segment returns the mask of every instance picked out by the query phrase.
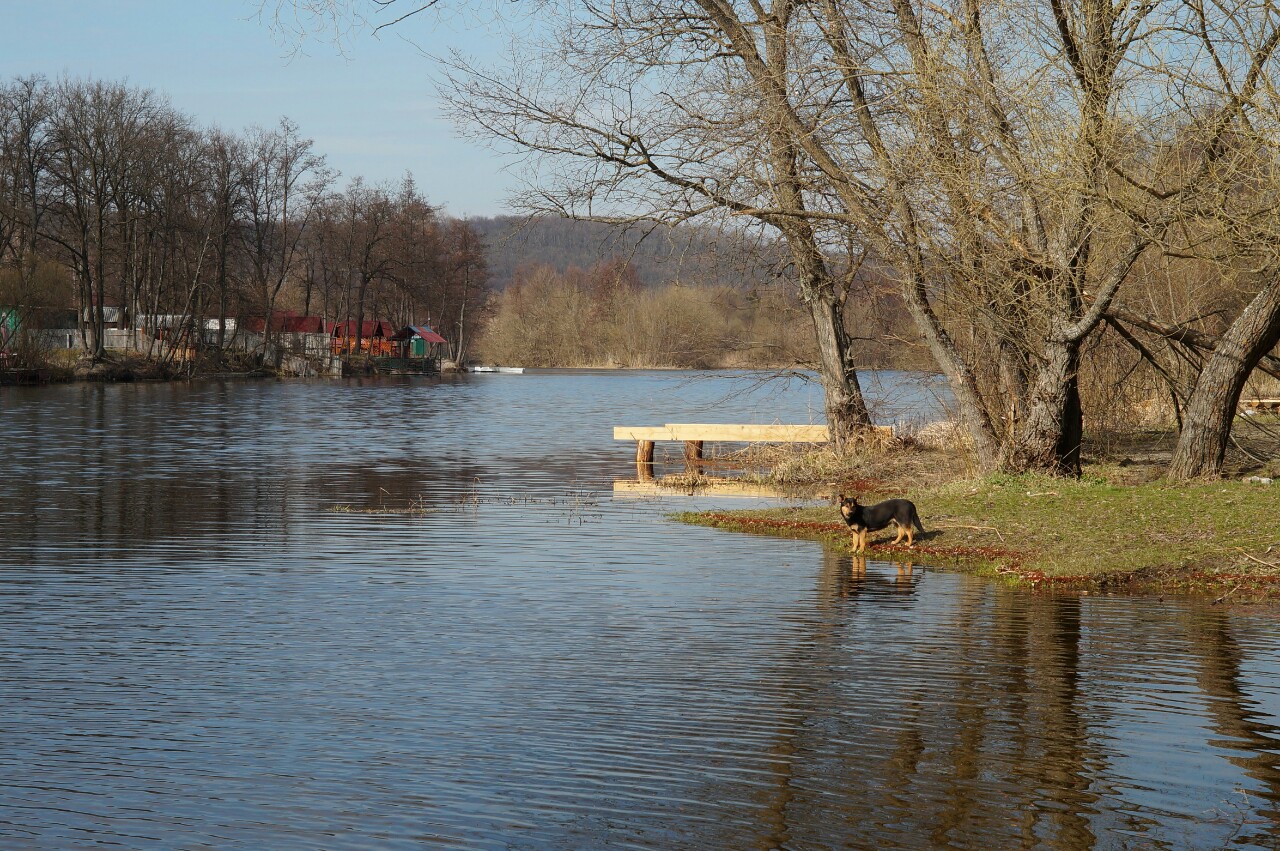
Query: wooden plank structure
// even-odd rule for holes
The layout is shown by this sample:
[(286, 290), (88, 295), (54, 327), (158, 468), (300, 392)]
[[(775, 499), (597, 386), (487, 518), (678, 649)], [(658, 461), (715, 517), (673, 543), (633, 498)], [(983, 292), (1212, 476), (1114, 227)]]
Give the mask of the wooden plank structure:
[[(636, 461), (639, 478), (643, 480), (653, 478), (654, 444), (658, 441), (679, 441), (685, 444), (684, 458), (688, 469), (695, 471), (701, 469), (704, 442), (789, 443), (823, 443), (829, 440), (828, 428), (824, 425), (781, 425), (712, 423), (708, 424), (678, 423), (652, 427), (619, 426), (614, 428), (614, 440), (634, 440), (637, 444)], [(878, 426), (876, 430), (892, 434), (892, 426)]]
[[(712, 478), (704, 480), (685, 492), (691, 495), (695, 492), (720, 497), (767, 498), (784, 498), (795, 496), (778, 488), (731, 479)], [(670, 487), (661, 485), (652, 479), (636, 480), (614, 480), (612, 487), (613, 495), (623, 497), (669, 496), (674, 492)], [(820, 490), (813, 494), (814, 499), (829, 499), (830, 495), (824, 490)]]
[(1239, 406), (1246, 411), (1258, 411), (1262, 410), (1273, 411), (1280, 411), (1280, 398), (1253, 398), (1251, 399), (1240, 399)]
[(397, 375), (432, 375), (440, 372), (439, 358), (430, 356), (416, 356), (412, 357), (377, 357), (371, 358), (374, 369), (379, 373)]

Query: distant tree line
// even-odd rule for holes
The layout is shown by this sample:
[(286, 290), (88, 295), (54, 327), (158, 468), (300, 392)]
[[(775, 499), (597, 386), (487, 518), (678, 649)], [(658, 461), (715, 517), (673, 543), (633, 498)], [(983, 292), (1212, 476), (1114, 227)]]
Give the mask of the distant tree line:
[[(531, 262), (516, 268), (506, 286), (493, 295), (488, 321), (477, 345), (477, 354), (490, 362), (540, 367), (816, 369), (818, 357), (808, 313), (795, 291), (762, 274), (721, 283), (696, 275), (647, 285), (627, 255), (604, 258), (588, 266)], [(868, 275), (860, 283), (859, 309), (847, 313), (851, 324), (894, 330), (904, 337), (878, 335), (859, 348), (861, 367), (929, 369), (927, 353), (912, 339), (909, 318), (885, 282)], [(689, 263), (697, 267), (707, 258), (690, 255)]]
[(165, 316), (167, 330), (182, 329), (192, 346), (218, 351), (230, 343), (229, 320), (264, 319), (285, 311), (319, 315), (330, 321), (384, 319), (397, 323), (433, 321), (460, 357), (488, 296), (482, 242), (467, 224), (441, 216), (408, 176), (397, 186), (371, 185), (356, 177), (340, 188), (322, 153), (287, 119), (272, 129), (253, 127), (239, 134), (201, 127), (154, 92), (113, 82), (25, 77), (0, 84), (0, 306), (19, 308), (26, 316), (71, 307), (83, 318), (84, 343), (95, 360), (103, 358), (108, 308), (121, 308), (132, 318)]
[(813, 346), (804, 311), (788, 291), (777, 288), (752, 289), (709, 284), (645, 286), (626, 260), (602, 261), (585, 270), (574, 265), (562, 271), (545, 264), (530, 264), (517, 269), (510, 284), (497, 298), (481, 344), (482, 355), (495, 362), (536, 367), (583, 366), (638, 368), (697, 368), (794, 366), (813, 363)]

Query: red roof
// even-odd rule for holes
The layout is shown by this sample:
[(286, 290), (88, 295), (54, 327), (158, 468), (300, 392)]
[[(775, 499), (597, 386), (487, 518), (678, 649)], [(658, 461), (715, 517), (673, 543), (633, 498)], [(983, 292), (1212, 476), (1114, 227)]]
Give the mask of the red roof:
[[(278, 313), (271, 316), (270, 328), (273, 332), (294, 333), (325, 333), (325, 323), (321, 317), (305, 316), (289, 313)], [(247, 320), (245, 326), (248, 331), (261, 333), (266, 324), (262, 318), (258, 317)]]
[(432, 343), (447, 343), (447, 340), (432, 330), (429, 326), (422, 325), (420, 326), (407, 326), (401, 329), (393, 336), (393, 340), (401, 341), (409, 339), (415, 336), (420, 337), (427, 342)]
[[(395, 330), (391, 324), (383, 320), (365, 320), (360, 327), (360, 338), (375, 338), (380, 337), (384, 338), (392, 336)], [(333, 336), (338, 337), (355, 336), (358, 323), (354, 320), (346, 320), (346, 321), (331, 323), (329, 333)]]

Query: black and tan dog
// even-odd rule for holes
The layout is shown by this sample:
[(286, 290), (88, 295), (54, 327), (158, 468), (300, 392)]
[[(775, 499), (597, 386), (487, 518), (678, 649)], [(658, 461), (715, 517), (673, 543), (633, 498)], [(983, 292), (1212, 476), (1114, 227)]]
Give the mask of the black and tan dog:
[(855, 553), (866, 549), (869, 533), (884, 529), (891, 523), (896, 525), (897, 536), (892, 543), (897, 546), (905, 536), (908, 548), (914, 546), (914, 531), (925, 533), (915, 505), (907, 499), (891, 499), (869, 506), (860, 505), (856, 497), (846, 497), (842, 494), (837, 497), (841, 515), (853, 534)]

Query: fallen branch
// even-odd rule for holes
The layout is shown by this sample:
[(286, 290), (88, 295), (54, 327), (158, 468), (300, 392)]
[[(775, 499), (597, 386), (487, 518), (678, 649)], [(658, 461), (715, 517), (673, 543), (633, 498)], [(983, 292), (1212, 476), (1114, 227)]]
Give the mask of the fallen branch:
[(1242, 587), (1243, 583), (1239, 583), (1221, 596), (1212, 601), (1212, 605), (1220, 604)]
[(994, 532), (999, 539), (1003, 542), (1004, 538), (998, 529), (994, 527), (984, 526), (976, 526), (960, 524), (948, 524), (930, 523), (935, 528), (958, 528), (982, 531), (987, 531)]
[(1280, 564), (1265, 561), (1250, 554), (1242, 548), (1236, 546), (1235, 549), (1245, 556), (1247, 558), (1274, 570), (1280, 570)]

